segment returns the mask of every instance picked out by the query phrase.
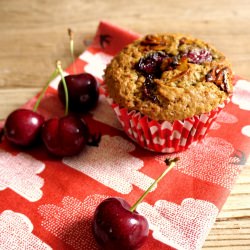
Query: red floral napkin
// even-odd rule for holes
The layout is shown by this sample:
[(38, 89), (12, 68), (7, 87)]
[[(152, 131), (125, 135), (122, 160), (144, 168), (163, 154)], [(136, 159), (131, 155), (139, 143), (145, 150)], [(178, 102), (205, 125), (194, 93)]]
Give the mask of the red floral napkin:
[[(197, 249), (201, 248), (220, 210), (225, 202), (236, 179), (247, 160), (250, 149), (250, 82), (236, 76), (235, 81), (235, 92), (231, 102), (219, 116), (205, 140), (183, 152), (167, 155), (153, 153), (141, 148), (135, 144), (126, 136), (116, 118), (112, 109), (101, 94), (97, 108), (84, 117), (89, 125), (92, 132), (102, 132), (102, 137), (99, 147), (87, 147), (76, 157), (66, 157), (60, 160), (51, 157), (42, 145), (29, 150), (21, 151), (10, 146), (4, 141), (0, 146), (0, 249), (82, 249), (90, 250), (98, 249), (91, 230), (91, 222), (94, 210), (101, 200), (110, 196), (119, 196), (124, 198), (132, 205), (147, 188), (165, 169), (164, 159), (168, 156), (174, 157), (179, 155), (180, 159), (177, 165), (158, 185), (138, 207), (138, 211), (148, 219), (150, 226), (150, 234), (147, 242), (141, 249), (168, 249), (172, 247), (179, 249)], [(103, 70), (112, 57), (128, 43), (133, 41), (138, 35), (105, 22), (101, 22), (99, 26), (93, 43), (75, 62), (78, 72), (85, 71), (94, 74), (102, 83)], [(59, 80), (58, 76), (51, 84), (38, 110), (47, 117), (63, 115), (63, 108), (58, 99), (56, 90)], [(33, 108), (36, 97), (23, 106)], [(73, 73), (72, 65), (66, 70), (66, 74)]]

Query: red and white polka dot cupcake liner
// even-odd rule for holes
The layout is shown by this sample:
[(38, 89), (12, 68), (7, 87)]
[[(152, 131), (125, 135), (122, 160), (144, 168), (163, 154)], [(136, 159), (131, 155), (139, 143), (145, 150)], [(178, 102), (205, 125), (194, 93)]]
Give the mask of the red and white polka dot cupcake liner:
[(128, 109), (119, 107), (120, 106), (116, 104), (109, 98), (110, 103), (116, 114), (118, 119), (127, 135), (134, 141), (144, 148), (155, 152), (168, 153), (179, 152), (187, 149), (190, 145), (195, 143), (203, 139), (206, 135), (213, 122), (215, 121), (217, 117), (220, 112), (230, 100), (227, 100), (222, 104), (215, 109), (207, 113), (200, 115), (193, 116), (192, 118), (188, 118), (184, 120), (177, 120), (172, 123), (167, 121), (159, 122), (151, 119), (143, 115), (139, 112), (135, 111), (128, 111)]

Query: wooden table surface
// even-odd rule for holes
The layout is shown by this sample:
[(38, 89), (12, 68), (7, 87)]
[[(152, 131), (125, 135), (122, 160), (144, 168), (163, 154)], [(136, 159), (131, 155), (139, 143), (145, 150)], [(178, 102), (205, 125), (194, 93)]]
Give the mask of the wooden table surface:
[[(0, 0), (0, 7), (0, 119), (6, 118), (7, 114), (25, 102), (40, 90), (54, 69), (56, 60), (60, 59), (65, 67), (70, 64), (70, 58), (68, 48), (67, 28), (72, 28), (75, 33), (75, 46), (77, 55), (84, 50), (83, 38), (89, 39), (93, 36), (100, 19), (107, 20), (123, 27), (142, 34), (160, 32), (178, 32), (187, 33), (205, 40), (213, 44), (227, 55), (231, 61), (235, 72), (241, 76), (250, 79), (250, 0), (209, 0), (205, 1), (195, 0), (184, 1), (166, 0), (136, 0), (132, 1), (124, 0), (108, 0), (104, 1), (92, 0), (62, 0), (58, 1), (40, 0)], [(208, 237), (203, 249), (228, 249), (233, 250), (250, 249), (250, 161), (243, 170)]]

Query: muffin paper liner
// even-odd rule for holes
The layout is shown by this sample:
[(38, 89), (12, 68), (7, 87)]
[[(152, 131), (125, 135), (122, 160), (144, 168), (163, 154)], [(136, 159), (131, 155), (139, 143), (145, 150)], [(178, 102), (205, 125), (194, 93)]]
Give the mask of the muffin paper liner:
[(172, 123), (168, 121), (159, 122), (154, 120), (152, 120), (148, 117), (143, 115), (139, 112), (135, 111), (130, 111), (126, 108), (122, 108), (111, 99), (109, 101), (116, 114), (116, 115), (122, 126), (127, 135), (134, 141), (144, 148), (155, 152), (168, 153), (179, 152), (187, 149), (190, 145), (195, 143), (201, 140), (205, 137), (211, 126), (216, 119), (221, 110), (222, 110), (229, 101), (227, 100), (215, 109), (207, 113), (200, 115), (196, 115), (190, 118), (182, 120), (177, 120)]

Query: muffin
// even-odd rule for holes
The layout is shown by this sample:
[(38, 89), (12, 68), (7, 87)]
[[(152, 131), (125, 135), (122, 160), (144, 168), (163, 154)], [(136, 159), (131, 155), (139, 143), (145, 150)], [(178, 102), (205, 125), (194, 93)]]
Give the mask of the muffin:
[(168, 153), (181, 151), (187, 148), (194, 142), (201, 140), (206, 134), (212, 123), (228, 101), (233, 90), (231, 66), (223, 54), (212, 46), (198, 39), (180, 34), (155, 34), (146, 36), (135, 41), (127, 46), (116, 56), (112, 60), (105, 70), (105, 81), (106, 89), (118, 118), (129, 137), (145, 148), (158, 152)]

